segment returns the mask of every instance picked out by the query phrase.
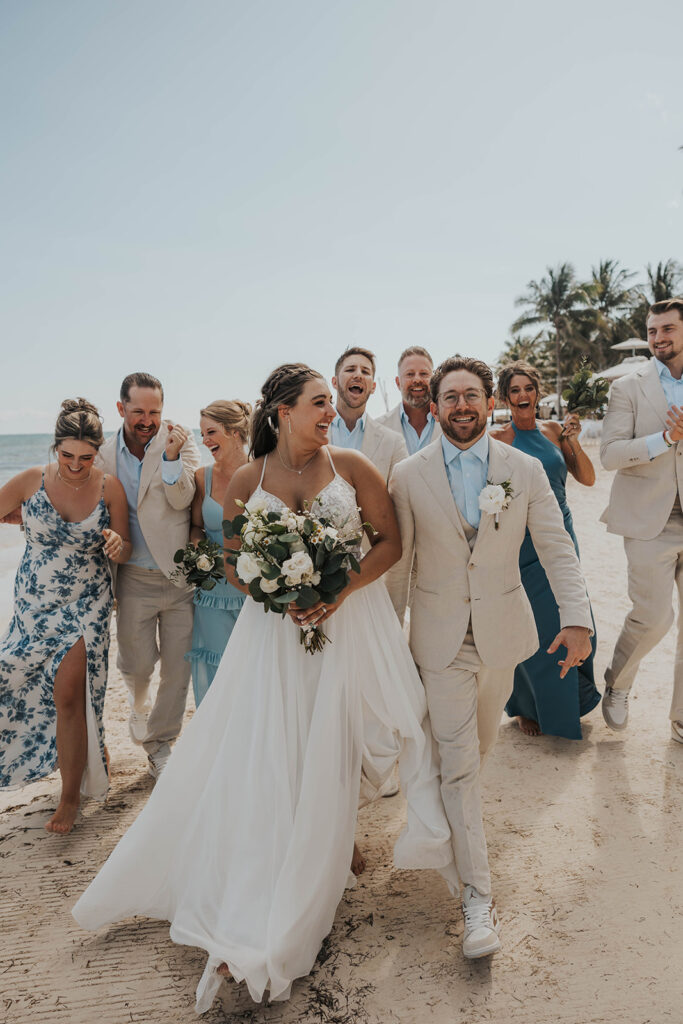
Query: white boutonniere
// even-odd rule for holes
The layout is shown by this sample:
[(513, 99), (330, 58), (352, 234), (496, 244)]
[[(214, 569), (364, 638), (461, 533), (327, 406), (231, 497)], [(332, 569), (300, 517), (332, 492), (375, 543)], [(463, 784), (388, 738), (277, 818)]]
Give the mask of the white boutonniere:
[(499, 519), (500, 513), (509, 507), (513, 494), (511, 483), (509, 479), (498, 484), (494, 484), (489, 480), (486, 485), (479, 494), (479, 500), (478, 504), (481, 511), (495, 517), (494, 522), (496, 531), (499, 527)]

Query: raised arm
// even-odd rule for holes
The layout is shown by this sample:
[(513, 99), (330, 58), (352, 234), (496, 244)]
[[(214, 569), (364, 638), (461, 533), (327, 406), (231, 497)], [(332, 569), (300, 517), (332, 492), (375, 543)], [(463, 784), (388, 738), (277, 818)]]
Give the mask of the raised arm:
[(199, 450), (193, 434), (178, 425), (166, 424), (165, 428), (168, 432), (163, 458), (167, 467), (171, 467), (176, 461), (180, 460), (179, 472), (171, 472), (173, 483), (164, 479), (165, 473), (162, 465), (162, 475), (166, 497), (172, 507), (179, 510), (186, 508), (191, 504), (195, 490), (195, 472), (199, 468), (201, 461)]

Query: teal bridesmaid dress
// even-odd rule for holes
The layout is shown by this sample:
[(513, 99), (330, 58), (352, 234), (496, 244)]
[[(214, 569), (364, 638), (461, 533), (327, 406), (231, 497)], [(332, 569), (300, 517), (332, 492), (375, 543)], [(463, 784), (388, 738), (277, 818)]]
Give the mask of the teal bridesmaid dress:
[[(560, 629), (559, 611), (549, 583), (527, 530), (520, 554), (521, 578), (532, 608), (539, 637), (539, 651), (515, 668), (513, 693), (505, 708), (509, 717), (522, 716), (536, 721), (544, 734), (574, 739), (582, 739), (580, 718), (596, 707), (601, 698), (595, 685), (593, 660), (596, 643), (595, 631), (592, 640), (592, 653), (582, 666), (572, 668), (562, 680), (558, 660), (562, 651), (549, 655), (545, 652)], [(513, 424), (515, 439), (512, 446), (540, 460), (544, 468), (563, 515), (565, 527), (579, 553), (570, 510), (566, 498), (567, 467), (561, 451), (536, 428), (532, 430), (517, 430)]]
[[(194, 618), (192, 648), (185, 656), (192, 666), (192, 682), (196, 708), (200, 704), (212, 682), (235, 623), (245, 600), (245, 595), (226, 580), (220, 580), (211, 591), (196, 589), (194, 599)], [(212, 474), (213, 466), (206, 466), (205, 471), (205, 495), (202, 505), (203, 526), (208, 538), (222, 546), (223, 542), (222, 522), (223, 518), (223, 507), (211, 497)]]

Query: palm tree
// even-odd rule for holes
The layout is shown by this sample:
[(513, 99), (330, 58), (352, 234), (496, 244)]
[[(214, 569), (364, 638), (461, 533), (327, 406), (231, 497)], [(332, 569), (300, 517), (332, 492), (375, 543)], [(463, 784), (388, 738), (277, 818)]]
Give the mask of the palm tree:
[(637, 292), (628, 282), (634, 277), (634, 273), (620, 267), (618, 261), (609, 259), (600, 261), (597, 266), (591, 267), (591, 279), (585, 287), (590, 300), (593, 323), (591, 338), (592, 344), (599, 349), (598, 361), (600, 366), (606, 365), (612, 361), (611, 345), (632, 336), (633, 326), (629, 318)]
[(501, 369), (512, 362), (525, 361), (531, 364), (539, 373), (545, 389), (552, 381), (553, 373), (552, 360), (549, 356), (546, 331), (542, 330), (533, 335), (515, 335), (507, 340), (494, 368), (497, 376)]
[(683, 266), (674, 259), (669, 259), (664, 262), (658, 262), (655, 268), (649, 263), (646, 269), (647, 282), (639, 286), (635, 293), (632, 307), (629, 318), (638, 336), (645, 340), (647, 333), (646, 321), (649, 308), (653, 303), (680, 295), (683, 290)]
[(563, 350), (577, 341), (581, 347), (586, 347), (586, 330), (588, 326), (587, 311), (590, 301), (586, 286), (578, 282), (572, 263), (565, 262), (554, 268), (548, 267), (545, 276), (538, 281), (532, 280), (527, 285), (527, 293), (517, 298), (514, 304), (526, 307), (526, 311), (514, 322), (511, 329), (513, 333), (533, 325), (541, 325), (547, 328), (554, 351), (558, 419), (561, 416), (562, 366)]

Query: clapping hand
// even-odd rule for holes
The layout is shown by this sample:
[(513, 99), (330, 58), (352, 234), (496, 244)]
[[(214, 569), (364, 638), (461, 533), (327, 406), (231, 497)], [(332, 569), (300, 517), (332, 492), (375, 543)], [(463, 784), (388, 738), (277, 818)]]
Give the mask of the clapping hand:
[(176, 461), (183, 446), (188, 438), (188, 434), (180, 425), (174, 424), (167, 424), (168, 434), (165, 447), (165, 452), (167, 461)]
[(567, 653), (564, 659), (557, 662), (561, 667), (560, 678), (564, 678), (571, 668), (582, 664), (593, 653), (590, 638), (590, 631), (587, 627), (568, 626), (561, 629), (546, 652), (551, 655), (562, 645), (566, 647)]
[(676, 405), (672, 405), (669, 410), (666, 420), (668, 434), (671, 441), (676, 442), (683, 439), (683, 410)]
[(104, 529), (102, 533), (105, 539), (104, 548), (105, 555), (113, 561), (120, 556), (124, 542), (118, 533), (110, 529)]

